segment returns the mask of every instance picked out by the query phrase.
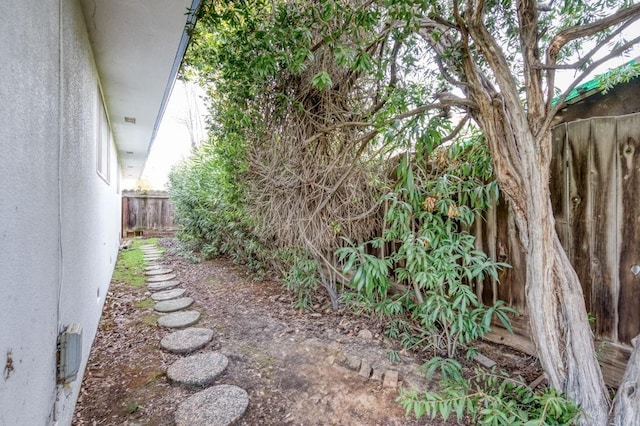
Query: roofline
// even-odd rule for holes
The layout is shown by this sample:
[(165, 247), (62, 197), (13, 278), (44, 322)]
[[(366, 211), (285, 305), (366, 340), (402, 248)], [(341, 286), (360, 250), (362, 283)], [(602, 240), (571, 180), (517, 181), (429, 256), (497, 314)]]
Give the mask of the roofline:
[(636, 58), (632, 59), (617, 67), (613, 68), (598, 76), (575, 87), (567, 94), (562, 102), (559, 102), (559, 97), (555, 97), (552, 101), (552, 105), (560, 104), (561, 109), (579, 102), (595, 94), (604, 91), (600, 86), (600, 76), (605, 76), (611, 73), (615, 70), (623, 67), (640, 63), (640, 57)]
[(139, 178), (142, 176), (158, 131), (166, 109), (167, 105), (174, 87), (177, 75), (182, 63), (190, 38), (189, 30), (195, 27), (197, 10), (200, 6), (201, 0), (193, 0), (187, 16), (187, 20), (174, 60), (173, 64), (165, 90), (158, 114), (157, 115), (150, 141), (140, 173)]

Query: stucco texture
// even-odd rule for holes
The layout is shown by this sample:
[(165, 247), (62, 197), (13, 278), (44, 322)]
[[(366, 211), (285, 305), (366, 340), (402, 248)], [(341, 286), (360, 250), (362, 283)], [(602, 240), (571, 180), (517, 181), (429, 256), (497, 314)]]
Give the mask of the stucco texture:
[(111, 145), (111, 179), (107, 183), (96, 173), (96, 146), (99, 93), (98, 79), (81, 11), (76, 0), (24, 2), (19, 7), (5, 8), (0, 18), (0, 99), (0, 241), (0, 365), (0, 425), (24, 425), (69, 424), (80, 385), (81, 375), (66, 387), (56, 384), (56, 346), (58, 332), (71, 323), (79, 323), (83, 329), (83, 370), (97, 325), (117, 254), (120, 222), (120, 197), (117, 186), (119, 173), (115, 147)]

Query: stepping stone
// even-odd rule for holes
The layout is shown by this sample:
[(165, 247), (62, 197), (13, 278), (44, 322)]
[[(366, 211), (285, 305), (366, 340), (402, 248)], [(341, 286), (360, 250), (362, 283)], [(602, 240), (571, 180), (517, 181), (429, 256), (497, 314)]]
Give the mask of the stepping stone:
[(167, 274), (173, 272), (173, 270), (169, 268), (159, 268), (161, 269), (156, 269), (148, 271), (145, 272), (145, 275), (150, 276), (156, 275), (160, 275)]
[(139, 246), (140, 249), (157, 249), (157, 246), (153, 244), (147, 244)]
[(180, 297), (182, 298), (168, 300), (157, 302), (154, 306), (154, 310), (158, 312), (162, 312), (166, 313), (178, 311), (186, 308), (192, 305), (194, 301), (191, 297)]
[(148, 271), (156, 270), (160, 269), (164, 269), (168, 266), (167, 265), (155, 264), (144, 268), (145, 272)]
[(159, 254), (143, 254), (143, 258), (144, 260), (153, 259), (159, 259), (163, 258), (163, 255)]
[(163, 257), (159, 256), (143, 256), (143, 260), (146, 261), (154, 261), (163, 259)]
[(163, 252), (163, 251), (156, 249), (141, 249), (142, 252), (146, 254), (162, 254)]
[(147, 287), (149, 291), (155, 292), (154, 291), (168, 290), (173, 288), (180, 284), (180, 281), (176, 280), (169, 280), (171, 281), (156, 282), (152, 283), (148, 283)]
[(185, 293), (186, 289), (172, 289), (168, 290), (160, 291), (154, 293), (150, 296), (153, 300), (157, 301), (161, 301), (173, 299), (177, 298), (181, 296)]
[(170, 352), (180, 354), (188, 354), (204, 347), (213, 339), (213, 333), (212, 329), (191, 327), (186, 329), (174, 332), (167, 335), (161, 340), (160, 345), (162, 348)]
[(159, 275), (153, 276), (147, 279), (146, 282), (149, 283), (157, 282), (166, 281), (172, 280), (176, 278), (176, 274), (161, 274), (163, 275)]
[(158, 325), (162, 327), (173, 328), (182, 328), (190, 326), (198, 322), (200, 316), (200, 312), (192, 310), (188, 311), (183, 311), (170, 313), (162, 316), (158, 319)]
[(225, 370), (228, 364), (227, 357), (217, 352), (206, 352), (182, 358), (173, 363), (167, 370), (167, 376), (170, 381), (189, 386), (199, 386), (204, 387), (214, 382), (217, 377)]
[(177, 409), (175, 415), (175, 422), (176, 426), (191, 426), (196, 425), (219, 426), (225, 426), (230, 425), (239, 420), (246, 411), (249, 401), (248, 395), (246, 391), (236, 386), (230, 385), (218, 385), (199, 392), (186, 399)]

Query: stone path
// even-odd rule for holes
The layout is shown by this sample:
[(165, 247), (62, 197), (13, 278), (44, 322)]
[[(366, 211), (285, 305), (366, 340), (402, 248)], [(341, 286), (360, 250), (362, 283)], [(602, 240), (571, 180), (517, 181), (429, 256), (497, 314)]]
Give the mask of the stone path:
[[(160, 314), (157, 325), (174, 331), (166, 335), (160, 342), (160, 347), (164, 350), (185, 356), (168, 367), (167, 376), (171, 382), (190, 387), (206, 387), (212, 385), (216, 379), (227, 367), (229, 361), (222, 353), (205, 350), (197, 353), (213, 340), (214, 331), (206, 328), (190, 327), (199, 321), (201, 314), (198, 310), (186, 310), (195, 302), (192, 298), (185, 295), (187, 289), (179, 288), (180, 282), (170, 266), (163, 264), (163, 253), (156, 245), (142, 245), (141, 249), (146, 263), (147, 287), (154, 294), (150, 295), (155, 302), (154, 310)], [(189, 425), (226, 426), (234, 423), (242, 417), (248, 407), (249, 399), (246, 391), (236, 386), (225, 384), (209, 387), (192, 395), (180, 404), (175, 414), (175, 422), (176, 426)]]

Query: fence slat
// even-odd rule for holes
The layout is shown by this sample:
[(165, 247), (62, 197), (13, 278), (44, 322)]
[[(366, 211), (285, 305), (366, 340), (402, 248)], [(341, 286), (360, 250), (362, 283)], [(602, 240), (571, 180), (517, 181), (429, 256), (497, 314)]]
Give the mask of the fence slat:
[(591, 285), (591, 292), (586, 298), (589, 302), (586, 307), (596, 319), (595, 330), (597, 337), (617, 341), (617, 292), (618, 284), (615, 272), (617, 260), (616, 167), (615, 151), (616, 147), (616, 117), (606, 117), (590, 120), (591, 126), (589, 152), (585, 153), (589, 158), (591, 223), (588, 243), (590, 250), (590, 261), (588, 277), (580, 276), (581, 280), (589, 280)]
[(628, 116), (619, 117), (617, 121), (617, 137), (619, 170), (618, 179), (619, 190), (618, 215), (620, 221), (619, 254), (618, 274), (620, 283), (618, 335), (620, 342), (629, 344), (634, 337), (640, 333), (640, 273), (635, 274), (631, 271), (633, 267), (640, 264), (640, 227), (638, 218), (640, 214), (640, 172), (638, 168), (640, 164), (640, 113)]
[(591, 124), (589, 120), (567, 123), (567, 157), (568, 191), (569, 233), (568, 255), (580, 279), (585, 297), (586, 306), (590, 306), (591, 282), (590, 270), (591, 266), (589, 243), (591, 236), (591, 218), (589, 182), (589, 151)]

